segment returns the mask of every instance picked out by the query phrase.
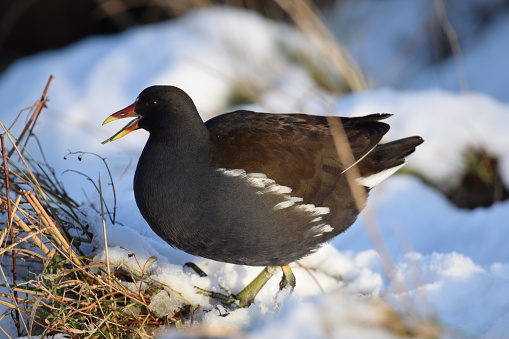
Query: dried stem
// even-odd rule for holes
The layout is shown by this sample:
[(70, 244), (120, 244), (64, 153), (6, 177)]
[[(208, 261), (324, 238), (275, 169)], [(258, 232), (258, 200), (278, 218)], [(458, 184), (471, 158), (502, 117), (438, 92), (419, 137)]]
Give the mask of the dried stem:
[(289, 14), (295, 23), (317, 46), (321, 50), (323, 55), (328, 58), (336, 67), (338, 71), (342, 73), (345, 79), (352, 91), (359, 91), (367, 88), (366, 82), (360, 70), (349, 57), (347, 53), (337, 41), (329, 30), (313, 11), (309, 6), (307, 2), (303, 0), (275, 0), (281, 8)]
[[(11, 245), (15, 244), (15, 240), (14, 231), (12, 225), (12, 216), (11, 199), (9, 171), (8, 160), (5, 144), (4, 134), (0, 134), (0, 139), (2, 151), (3, 164), (6, 196), (6, 207), (8, 218), (5, 226), (9, 231), (11, 241)], [(17, 259), (16, 250), (12, 249), (12, 270), (13, 288), (17, 288)], [(19, 310), (16, 310), (15, 315), (15, 323), (17, 330), (19, 336), (21, 336), (20, 317)], [(14, 298), (18, 298), (17, 290), (16, 292), (14, 289), (13, 294)]]
[[(30, 180), (34, 186), (42, 196), (46, 199), (46, 195), (39, 185), (37, 185), (38, 181), (36, 177), (30, 168), (26, 160), (23, 156), (21, 151), (19, 149), (9, 132), (5, 126), (0, 120), (0, 127), (4, 130), (5, 134), (8, 138), (17, 154), (19, 155), (20, 159), (28, 172), (30, 176)], [(9, 160), (12, 157), (8, 156)], [(12, 151), (8, 153), (12, 153)]]
[[(341, 163), (345, 165), (344, 175), (346, 175), (350, 190), (358, 210), (360, 211), (365, 207), (367, 200), (367, 194), (366, 189), (362, 186), (357, 184), (356, 180), (360, 177), (360, 173), (349, 144), (347, 136), (341, 123), (338, 119), (328, 118), (328, 122), (330, 126), (335, 144)], [(388, 277), (392, 278), (394, 270), (394, 263), (391, 257), (389, 250), (384, 242), (379, 229), (373, 216), (366, 213), (364, 215), (367, 230), (376, 250), (379, 252), (383, 268)]]
[(48, 215), (38, 199), (34, 195), (31, 191), (22, 191), (22, 193), (27, 200), (40, 217), (42, 222), (46, 227), (59, 245), (67, 255), (69, 255), (71, 260), (79, 267), (83, 266), (83, 264), (77, 255), (68, 241), (56, 226), (53, 220)]
[[(15, 144), (17, 146), (22, 142), (24, 137), (28, 133), (27, 137), (24, 143), (26, 146), (29, 136), (31, 135), (36, 123), (42, 109), (46, 107), (46, 102), (48, 101), (47, 97), (47, 93), (49, 88), (52, 81), (55, 77), (54, 75), (50, 75), (50, 76), (44, 89), (42, 95), (40, 99), (35, 106), (35, 108), (27, 123), (22, 131)], [(11, 158), (16, 148), (12, 148), (8, 155), (8, 158)]]
[(456, 62), (456, 67), (459, 87), (461, 91), (468, 91), (468, 82), (466, 78), (463, 62), (461, 46), (460, 45), (457, 34), (447, 16), (445, 7), (444, 0), (434, 0), (434, 5), (436, 14), (440, 24), (445, 33), (452, 51), (453, 56)]
[(106, 224), (104, 216), (104, 205), (103, 201), (102, 188), (100, 175), (99, 174), (98, 181), (99, 193), (100, 197), (101, 215), (102, 224), (103, 228), (103, 232), (104, 246), (106, 258), (107, 270), (108, 276), (111, 276), (110, 262), (109, 257), (109, 252), (107, 239), (107, 235)]
[(70, 155), (77, 155), (79, 160), (81, 161), (84, 155), (91, 155), (96, 157), (100, 159), (103, 163), (107, 171), (109, 179), (109, 183), (112, 187), (113, 201), (113, 212), (110, 214), (109, 209), (104, 200), (102, 193), (102, 188), (101, 190), (89, 176), (81, 172), (74, 170), (67, 170), (62, 173), (72, 172), (79, 174), (87, 178), (94, 186), (98, 193), (100, 193), (101, 205), (101, 209), (106, 207), (106, 211), (110, 219), (111, 223), (115, 224), (116, 214), (116, 208), (117, 202), (115, 186), (113, 181), (113, 177), (110, 169), (106, 160), (106, 158), (102, 157), (98, 154), (91, 152), (77, 151), (75, 152), (70, 152), (63, 158), (66, 159)]

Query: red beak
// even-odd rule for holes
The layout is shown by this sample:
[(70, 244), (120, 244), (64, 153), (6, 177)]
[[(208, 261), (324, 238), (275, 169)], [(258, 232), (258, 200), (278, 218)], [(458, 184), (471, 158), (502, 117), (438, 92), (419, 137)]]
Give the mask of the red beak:
[(131, 121), (119, 131), (111, 137), (101, 143), (104, 144), (111, 141), (117, 140), (122, 137), (139, 128), (138, 121), (142, 118), (136, 114), (135, 109), (137, 102), (136, 100), (133, 104), (121, 110), (116, 112), (111, 115), (104, 121), (102, 125), (110, 122), (116, 120), (131, 117), (135, 117), (135, 119)]

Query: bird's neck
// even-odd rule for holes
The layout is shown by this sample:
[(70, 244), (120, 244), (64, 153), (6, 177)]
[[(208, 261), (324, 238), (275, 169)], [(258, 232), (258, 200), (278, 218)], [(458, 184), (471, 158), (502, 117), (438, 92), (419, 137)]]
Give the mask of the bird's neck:
[[(210, 143), (210, 136), (206, 127), (201, 120), (197, 121), (181, 122), (177, 124), (172, 124), (163, 130), (151, 132), (145, 148), (148, 152), (149, 149), (157, 149), (159, 150), (158, 154), (165, 154), (172, 157), (178, 156), (180, 157), (185, 156), (190, 157), (204, 152), (208, 152)], [(187, 122), (189, 126), (185, 126)]]
[[(203, 123), (194, 125), (193, 128), (182, 129), (167, 133), (151, 133), (140, 158), (137, 171), (141, 178), (149, 175), (171, 175), (171, 173), (184, 173), (195, 168), (203, 168), (208, 166), (211, 162), (211, 156), (209, 132)], [(146, 165), (140, 167), (140, 164)]]
[[(192, 202), (199, 200), (199, 193), (204, 179), (208, 173), (211, 155), (207, 132), (204, 137), (199, 134), (184, 136), (180, 134), (165, 137), (155, 134), (151, 134), (140, 157), (134, 178), (134, 191), (137, 204), (145, 219), (151, 225), (168, 223), (161, 216), (172, 214), (172, 221), (177, 229), (181, 229), (190, 215), (194, 213)], [(178, 213), (182, 206), (187, 206), (187, 213)], [(161, 205), (161, 201), (164, 201), (164, 211)]]

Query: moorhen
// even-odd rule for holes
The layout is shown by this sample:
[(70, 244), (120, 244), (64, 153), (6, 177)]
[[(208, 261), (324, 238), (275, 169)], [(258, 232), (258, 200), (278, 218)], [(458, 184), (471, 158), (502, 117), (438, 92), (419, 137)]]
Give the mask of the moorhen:
[[(252, 283), (236, 296), (239, 306), (246, 306), (252, 303), (257, 293), (274, 273), (277, 266), (283, 267), (283, 279), (280, 286), (295, 286), (295, 279), (288, 264), (315, 251), (324, 243), (346, 230), (355, 220), (361, 209), (352, 196), (351, 185), (347, 177), (348, 171), (356, 169), (358, 176), (353, 182), (365, 192), (403, 166), (407, 157), (423, 142), (422, 138), (414, 136), (384, 144), (378, 144), (390, 126), (381, 121), (392, 114), (376, 114), (350, 118), (315, 116), (303, 114), (271, 114), (241, 110), (224, 114), (203, 122), (191, 98), (181, 89), (171, 86), (153, 86), (143, 90), (133, 104), (109, 116), (103, 124), (122, 118), (135, 117), (125, 127), (103, 143), (118, 139), (139, 128), (147, 130), (150, 135), (138, 162), (134, 179), (134, 194), (140, 212), (155, 233), (171, 245), (190, 254), (228, 263), (257, 266), (268, 266)], [(346, 164), (338, 154), (332, 123), (342, 126), (353, 156), (352, 164)]]

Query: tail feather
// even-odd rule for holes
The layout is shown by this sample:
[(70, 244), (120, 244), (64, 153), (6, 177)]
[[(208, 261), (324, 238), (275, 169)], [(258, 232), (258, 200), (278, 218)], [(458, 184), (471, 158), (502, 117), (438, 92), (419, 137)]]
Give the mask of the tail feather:
[(388, 169), (399, 165), (404, 164), (406, 157), (413, 153), (418, 145), (422, 144), (424, 140), (421, 137), (416, 136), (412, 137), (408, 137), (403, 139), (393, 141), (385, 144), (381, 144), (376, 147), (372, 153), (371, 160), (377, 164), (380, 168), (378, 169), (381, 170)]
[(358, 182), (364, 186), (371, 188), (391, 175), (404, 165), (408, 156), (414, 152), (416, 147), (424, 142), (423, 138), (416, 136), (414, 136), (379, 145), (364, 159), (359, 164), (360, 177)]

